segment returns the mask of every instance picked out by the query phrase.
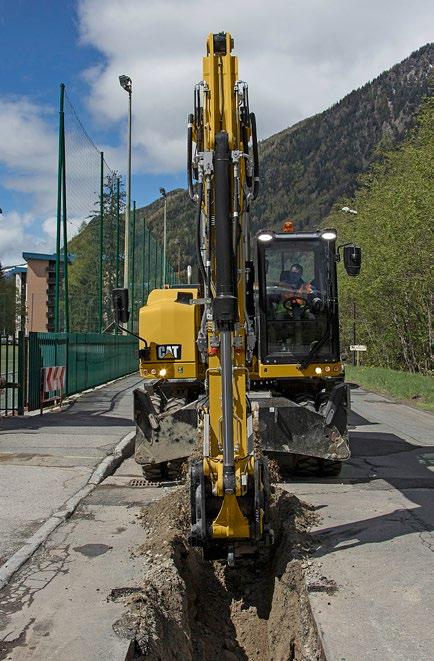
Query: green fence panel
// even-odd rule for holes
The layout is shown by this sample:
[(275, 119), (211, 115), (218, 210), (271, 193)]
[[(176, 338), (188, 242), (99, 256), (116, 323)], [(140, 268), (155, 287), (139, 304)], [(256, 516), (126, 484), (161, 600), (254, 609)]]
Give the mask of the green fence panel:
[(138, 344), (137, 339), (123, 335), (103, 335), (95, 333), (40, 333), (32, 332), (29, 336), (29, 369), (28, 408), (33, 411), (39, 407), (41, 368), (45, 367), (62, 365), (66, 366), (66, 395), (70, 395), (137, 371), (138, 367)]

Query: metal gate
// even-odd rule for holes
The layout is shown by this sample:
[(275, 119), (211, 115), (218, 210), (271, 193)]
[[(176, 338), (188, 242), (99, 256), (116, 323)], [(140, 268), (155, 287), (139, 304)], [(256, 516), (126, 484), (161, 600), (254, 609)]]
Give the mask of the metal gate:
[(17, 414), (22, 415), (24, 412), (25, 388), (25, 354), (26, 348), (25, 344), (26, 340), (23, 333), (21, 332), (17, 336), (6, 334), (0, 334), (0, 416), (14, 415)]
[(60, 366), (66, 366), (66, 382), (65, 395), (73, 394), (137, 371), (138, 367), (138, 341), (133, 337), (122, 335), (107, 335), (92, 333), (65, 333), (31, 332), (29, 336), (29, 352), (28, 368), (29, 372), (27, 401), (29, 410), (34, 410), (40, 408), (40, 397), (41, 369), (45, 367)]

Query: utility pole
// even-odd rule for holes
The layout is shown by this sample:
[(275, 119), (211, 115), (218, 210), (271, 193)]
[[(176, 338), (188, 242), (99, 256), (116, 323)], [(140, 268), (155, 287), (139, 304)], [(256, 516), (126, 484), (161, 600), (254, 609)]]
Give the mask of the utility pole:
[[(353, 345), (356, 345), (356, 303), (354, 299), (353, 302), (352, 306), (353, 316)], [(353, 351), (352, 362), (353, 366), (357, 365), (356, 364), (356, 353), (357, 352)]]
[(128, 108), (128, 162), (127, 185), (126, 198), (125, 221), (125, 237), (124, 260), (124, 288), (128, 288), (129, 282), (129, 229), (130, 219), (131, 197), (131, 158), (132, 144), (131, 140), (132, 126), (132, 81), (130, 77), (122, 74), (119, 78), (120, 85), (123, 89), (128, 92), (129, 101)]
[(129, 330), (132, 331), (134, 330), (135, 301), (135, 250), (136, 220), (136, 201), (134, 201), (133, 204), (132, 232), (132, 241), (131, 239), (132, 248), (131, 289), (131, 312), (129, 322)]
[(160, 188), (160, 193), (164, 201), (164, 209), (163, 214), (164, 212), (163, 225), (163, 266), (162, 275), (163, 279), (162, 286), (164, 287), (166, 280), (166, 256), (167, 234), (167, 196), (166, 192), (164, 188)]

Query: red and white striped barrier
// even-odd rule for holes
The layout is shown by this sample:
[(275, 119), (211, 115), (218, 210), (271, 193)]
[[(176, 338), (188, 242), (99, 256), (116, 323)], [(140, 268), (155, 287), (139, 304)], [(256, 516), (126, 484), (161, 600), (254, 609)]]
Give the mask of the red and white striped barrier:
[(52, 392), (60, 390), (64, 391), (65, 385), (65, 366), (53, 366), (53, 367), (42, 368), (43, 378), (43, 386), (45, 392)]
[(60, 403), (62, 403), (63, 396), (65, 388), (65, 384), (66, 370), (65, 366), (53, 366), (49, 367), (41, 368), (40, 408), (41, 415), (44, 404), (52, 401), (56, 401), (60, 399)]

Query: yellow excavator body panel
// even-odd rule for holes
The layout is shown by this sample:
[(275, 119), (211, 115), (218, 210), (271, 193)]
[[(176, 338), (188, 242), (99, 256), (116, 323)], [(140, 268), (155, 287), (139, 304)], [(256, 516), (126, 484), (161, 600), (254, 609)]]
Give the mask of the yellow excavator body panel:
[[(140, 309), (139, 316), (139, 335), (147, 341), (149, 351), (145, 358), (140, 357), (140, 375), (146, 379), (155, 379), (161, 377), (168, 379), (197, 379), (203, 370), (197, 357), (196, 340), (197, 333), (200, 322), (200, 311), (197, 305), (191, 305), (190, 301), (197, 297), (199, 290), (188, 288), (168, 288), (152, 290), (148, 297), (147, 304)], [(144, 349), (144, 342), (140, 340), (139, 349)]]

